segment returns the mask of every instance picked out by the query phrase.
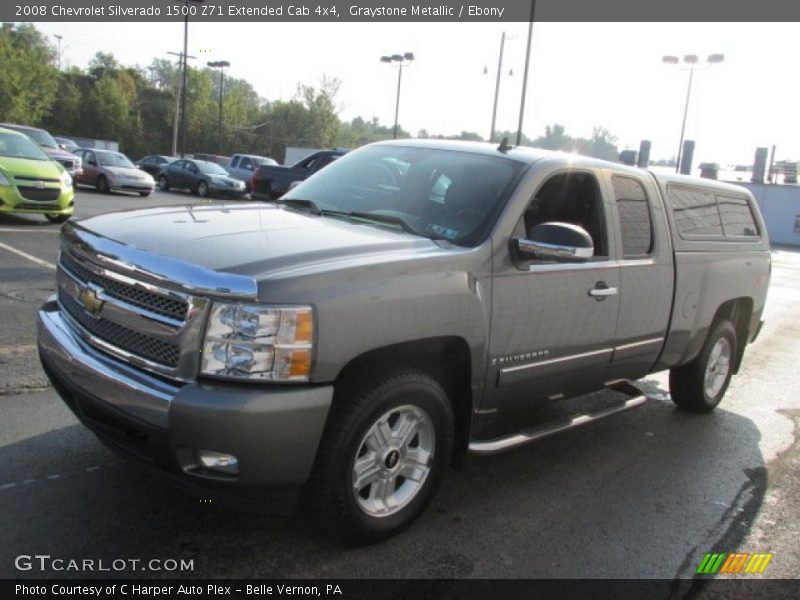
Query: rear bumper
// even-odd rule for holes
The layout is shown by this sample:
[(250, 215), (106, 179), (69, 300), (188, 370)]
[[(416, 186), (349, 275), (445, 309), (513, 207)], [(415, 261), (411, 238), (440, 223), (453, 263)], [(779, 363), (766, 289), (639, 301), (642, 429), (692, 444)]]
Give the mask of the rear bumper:
[[(62, 318), (57, 303), (52, 299), (41, 307), (38, 317), (38, 344), (41, 361), (56, 390), (80, 420), (105, 443), (116, 450), (156, 469), (188, 487), (210, 494), (241, 499), (266, 495), (292, 499), (310, 474), (333, 394), (332, 386), (272, 387), (195, 382), (179, 385), (146, 374), (92, 348)], [(240, 474), (234, 477), (204, 470), (197, 465), (195, 450), (209, 450), (237, 456)], [(285, 507), (274, 506), (275, 511), (284, 513)]]

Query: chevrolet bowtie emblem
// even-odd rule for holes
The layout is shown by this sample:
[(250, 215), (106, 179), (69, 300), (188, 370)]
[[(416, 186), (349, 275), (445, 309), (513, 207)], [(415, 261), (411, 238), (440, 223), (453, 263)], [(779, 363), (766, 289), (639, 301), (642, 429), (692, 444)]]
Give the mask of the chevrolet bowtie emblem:
[(94, 290), (87, 288), (82, 288), (78, 295), (78, 299), (87, 311), (92, 314), (98, 314), (104, 305), (104, 301), (100, 299)]

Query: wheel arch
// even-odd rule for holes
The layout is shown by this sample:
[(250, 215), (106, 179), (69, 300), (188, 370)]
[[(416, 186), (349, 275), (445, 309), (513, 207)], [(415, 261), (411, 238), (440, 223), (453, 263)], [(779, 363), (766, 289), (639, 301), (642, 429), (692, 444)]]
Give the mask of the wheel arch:
[(745, 296), (727, 300), (717, 308), (709, 330), (709, 335), (719, 321), (728, 320), (732, 322), (736, 331), (737, 337), (737, 342), (736, 355), (733, 367), (733, 374), (738, 373), (742, 361), (745, 348), (748, 342), (749, 335), (754, 308), (754, 302), (752, 298)]
[(467, 449), (473, 409), (472, 380), (472, 360), (470, 347), (464, 338), (456, 336), (442, 336), (403, 342), (372, 349), (350, 360), (338, 374), (335, 385), (354, 377), (363, 371), (371, 372), (389, 365), (400, 365), (421, 371), (437, 380), (445, 390), (453, 410), (456, 432), (452, 464), (461, 467)]

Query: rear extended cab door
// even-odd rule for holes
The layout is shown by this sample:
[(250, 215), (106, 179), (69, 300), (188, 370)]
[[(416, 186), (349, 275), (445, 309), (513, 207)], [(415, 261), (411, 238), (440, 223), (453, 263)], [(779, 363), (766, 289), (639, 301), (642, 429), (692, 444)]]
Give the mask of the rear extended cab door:
[(602, 170), (602, 177), (607, 197), (611, 199), (608, 205), (613, 226), (615, 262), (619, 269), (619, 310), (612, 358), (606, 376), (609, 384), (622, 379), (633, 380), (643, 377), (652, 370), (662, 350), (670, 321), (674, 294), (674, 271), (671, 240), (662, 197), (657, 184), (649, 173), (642, 170), (621, 167)]

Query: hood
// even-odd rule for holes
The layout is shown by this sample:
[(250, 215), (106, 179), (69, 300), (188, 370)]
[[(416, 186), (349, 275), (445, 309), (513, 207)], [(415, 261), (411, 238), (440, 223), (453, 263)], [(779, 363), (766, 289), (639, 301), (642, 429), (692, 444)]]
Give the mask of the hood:
[(76, 159), (77, 156), (69, 152), (63, 150), (59, 148), (54, 148), (47, 146), (40, 146), (50, 157), (58, 159)]
[(58, 179), (64, 170), (60, 164), (49, 160), (36, 160), (6, 157), (0, 156), (0, 171), (9, 176), (34, 177), (43, 178)]
[(132, 177), (136, 179), (151, 180), (152, 178), (149, 174), (135, 167), (101, 167), (106, 171), (113, 176), (123, 176)]
[(372, 225), (356, 223), (341, 219), (311, 215), (274, 205), (246, 205), (237, 204), (200, 207), (167, 207), (101, 215), (80, 222), (81, 227), (112, 240), (160, 255), (168, 256), (216, 270), (246, 275), (260, 279), (305, 267), (336, 266), (350, 259), (389, 260), (443, 251), (438, 245), (429, 239)]
[(227, 174), (212, 173), (214, 174), (203, 173), (208, 177), (212, 179), (222, 180), (231, 182), (236, 183), (241, 181), (241, 179), (232, 176), (226, 173)]

